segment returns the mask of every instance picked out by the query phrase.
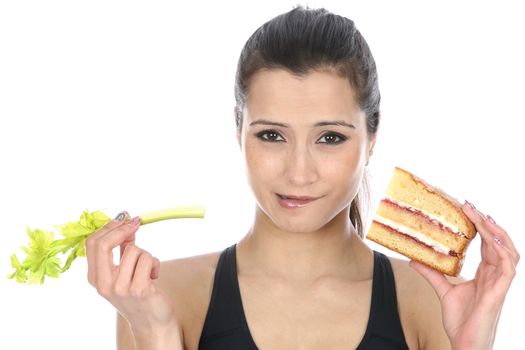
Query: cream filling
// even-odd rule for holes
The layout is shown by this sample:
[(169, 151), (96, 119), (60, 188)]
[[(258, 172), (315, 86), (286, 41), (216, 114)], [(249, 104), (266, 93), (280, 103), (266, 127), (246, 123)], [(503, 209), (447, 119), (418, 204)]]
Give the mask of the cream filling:
[(448, 255), (450, 250), (449, 248), (441, 243), (434, 240), (408, 227), (395, 222), (391, 220), (378, 215), (377, 214), (375, 220), (390, 227), (416, 239), (421, 242), (430, 246), (438, 252)]
[[(443, 225), (450, 229), (453, 232), (462, 236), (464, 236), (464, 235), (459, 229), (456, 225), (446, 220), (443, 216), (439, 216), (428, 212), (422, 209), (418, 208), (413, 208), (420, 211), (431, 219), (441, 223)], [(412, 208), (411, 205), (388, 197), (385, 198), (403, 207)]]

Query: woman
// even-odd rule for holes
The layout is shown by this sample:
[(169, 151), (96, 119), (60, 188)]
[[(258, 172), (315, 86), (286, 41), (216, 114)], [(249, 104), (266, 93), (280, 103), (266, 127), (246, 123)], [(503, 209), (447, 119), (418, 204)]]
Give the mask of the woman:
[[(257, 201), (255, 220), (247, 234), (237, 243), (222, 251), (159, 263), (158, 259), (135, 245), (135, 234), (139, 225), (125, 211), (86, 241), (89, 282), (118, 309), (118, 349), (129, 349), (487, 349), (491, 348), (500, 311), (514, 275), (519, 255), (507, 233), (492, 220), (466, 202), (462, 209), (474, 223), (482, 239), (482, 260), (473, 281), (454, 281), (421, 265), (387, 257), (370, 249), (364, 242), (358, 192), (363, 189), (363, 176), (374, 147), (380, 116), (380, 99), (375, 62), (367, 44), (351, 20), (320, 9), (315, 10), (298, 7), (267, 22), (250, 37), (240, 56), (235, 85), (237, 138), (246, 162), (248, 180)], [(120, 265), (114, 266), (110, 251), (119, 245), (121, 249)]]

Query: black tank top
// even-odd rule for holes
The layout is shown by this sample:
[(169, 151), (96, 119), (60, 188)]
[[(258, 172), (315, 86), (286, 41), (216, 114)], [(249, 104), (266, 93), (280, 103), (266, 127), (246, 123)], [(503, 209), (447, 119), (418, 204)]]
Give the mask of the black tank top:
[[(236, 256), (236, 243), (222, 251), (217, 264), (211, 298), (199, 343), (198, 350), (258, 350), (249, 330), (243, 309), (237, 275)], [(371, 304), (368, 323), (364, 336), (356, 350), (370, 349), (379, 350), (408, 349), (398, 314), (394, 277), (389, 259), (380, 252), (374, 251), (374, 271), (373, 276)]]

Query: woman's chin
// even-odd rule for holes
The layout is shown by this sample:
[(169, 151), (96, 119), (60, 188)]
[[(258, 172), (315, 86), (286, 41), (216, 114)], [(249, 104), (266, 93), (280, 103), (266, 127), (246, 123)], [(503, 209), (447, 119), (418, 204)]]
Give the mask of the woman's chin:
[(280, 230), (292, 233), (309, 233), (313, 232), (318, 231), (324, 227), (328, 222), (319, 221), (320, 217), (311, 215), (306, 217), (304, 216), (294, 216), (284, 215), (280, 213), (269, 218), (276, 227)]
[(283, 213), (279, 210), (278, 210), (267, 217), (273, 224), (275, 226), (281, 230), (292, 233), (308, 233), (320, 231), (328, 226), (330, 226), (340, 219), (344, 221), (343, 217), (345, 214), (344, 209), (338, 212), (332, 213), (334, 214), (318, 212), (314, 214), (308, 213), (305, 215), (291, 215), (288, 213)]
[(321, 227), (316, 227), (301, 225), (284, 225), (276, 227), (280, 229), (280, 230), (288, 233), (295, 234), (306, 234), (318, 231)]

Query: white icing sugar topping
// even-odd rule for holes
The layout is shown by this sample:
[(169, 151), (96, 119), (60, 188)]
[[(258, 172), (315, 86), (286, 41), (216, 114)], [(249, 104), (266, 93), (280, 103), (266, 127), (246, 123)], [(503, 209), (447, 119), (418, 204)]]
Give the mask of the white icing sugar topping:
[(407, 226), (401, 225), (393, 221), (383, 217), (376, 215), (376, 221), (377, 221), (392, 228), (412, 237), (432, 247), (437, 251), (444, 254), (449, 254), (450, 249), (444, 245), (424, 235), (417, 231), (413, 230)]

